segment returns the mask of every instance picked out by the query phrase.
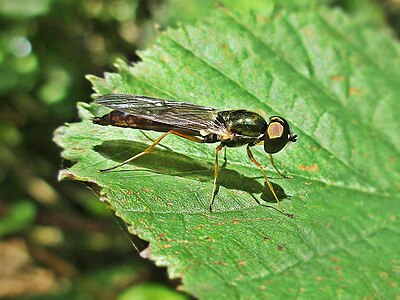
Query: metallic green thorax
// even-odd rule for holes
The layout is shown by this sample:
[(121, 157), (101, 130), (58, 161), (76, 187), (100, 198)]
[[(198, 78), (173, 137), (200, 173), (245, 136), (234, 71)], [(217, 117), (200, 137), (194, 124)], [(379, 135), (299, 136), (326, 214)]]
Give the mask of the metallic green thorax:
[(256, 139), (261, 135), (265, 133), (267, 127), (267, 123), (261, 116), (256, 113), (244, 110), (231, 110), (229, 111), (222, 111), (218, 113), (219, 119), (223, 121), (226, 127), (228, 132), (235, 134), (236, 138), (231, 141), (224, 141), (225, 145), (229, 147), (235, 147), (246, 144)]

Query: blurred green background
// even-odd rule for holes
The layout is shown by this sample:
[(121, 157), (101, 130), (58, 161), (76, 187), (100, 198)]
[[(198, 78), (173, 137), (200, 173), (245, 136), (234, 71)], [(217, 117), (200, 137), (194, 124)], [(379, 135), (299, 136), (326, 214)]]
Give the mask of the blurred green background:
[[(179, 280), (169, 280), (165, 269), (156, 267), (138, 254), (147, 245), (124, 233), (126, 227), (98, 200), (96, 188), (73, 182), (57, 182), (58, 170), (69, 164), (60, 159), (60, 151), (52, 141), (53, 130), (65, 122), (78, 121), (75, 106), (77, 101), (90, 101), (91, 87), (85, 77), (86, 73), (100, 76), (107, 71), (113, 71), (112, 63), (118, 58), (133, 62), (140, 60), (134, 51), (150, 47), (159, 32), (178, 23), (193, 22), (221, 4), (245, 10), (242, 1), (184, 0), (0, 0), (0, 95), (1, 99), (0, 126), (0, 297), (18, 298), (27, 297), (50, 299), (69, 299), (73, 298), (92, 299), (183, 299), (190, 296), (173, 291), (179, 284)], [(387, 26), (398, 37), (400, 32), (400, 0), (374, 0), (324, 1), (312, 1), (317, 5), (339, 6), (354, 17), (374, 26)], [(262, 5), (270, 9), (275, 9), (272, 0), (270, 5)]]

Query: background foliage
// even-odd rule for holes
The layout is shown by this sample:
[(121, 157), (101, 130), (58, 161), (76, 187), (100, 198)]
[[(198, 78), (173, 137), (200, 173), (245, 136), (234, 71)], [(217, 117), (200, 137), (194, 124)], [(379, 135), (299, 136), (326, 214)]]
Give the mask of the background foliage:
[[(128, 239), (121, 232), (118, 223), (89, 190), (82, 186), (68, 182), (58, 183), (55, 177), (60, 166), (59, 151), (51, 141), (53, 129), (67, 121), (76, 121), (75, 104), (77, 100), (88, 100), (91, 92), (90, 84), (82, 78), (87, 74), (100, 74), (111, 69), (116, 57), (122, 57), (126, 60), (135, 61), (139, 59), (133, 50), (144, 48), (151, 44), (159, 29), (163, 29), (178, 22), (194, 22), (198, 16), (207, 16), (208, 11), (215, 8), (215, 2), (210, 1), (208, 6), (199, 8), (196, 1), (184, 1), (188, 5), (182, 6), (180, 1), (53, 1), (49, 0), (33, 1), (19, 1), (3, 0), (0, 5), (0, 24), (2, 28), (0, 35), (0, 92), (2, 105), (0, 127), (0, 186), (0, 232), (2, 239), (0, 250), (4, 253), (14, 252), (21, 255), (10, 257), (2, 255), (3, 262), (8, 261), (7, 272), (1, 276), (16, 283), (27, 282), (25, 275), (38, 280), (21, 286), (16, 284), (7, 289), (0, 285), (0, 291), (9, 296), (40, 294), (44, 297), (69, 297), (73, 295), (90, 295), (95, 298), (120, 295), (121, 291), (144, 281), (157, 281), (166, 286), (176, 286), (177, 282), (168, 280), (164, 270), (155, 268), (137, 255)], [(284, 9), (295, 10), (310, 9), (320, 5), (339, 6), (365, 26), (380, 27), (398, 34), (399, 9), (395, 1), (312, 1), (300, 5), (294, 0)], [(269, 2), (261, 6), (255, 1), (255, 10), (260, 14), (268, 13), (272, 10), (282, 8)], [(254, 13), (236, 1), (238, 8)], [(222, 1), (225, 6), (234, 6), (228, 1)], [(147, 290), (145, 286), (132, 292)], [(138, 259), (133, 262), (134, 254)], [(105, 287), (104, 282), (111, 283)]]

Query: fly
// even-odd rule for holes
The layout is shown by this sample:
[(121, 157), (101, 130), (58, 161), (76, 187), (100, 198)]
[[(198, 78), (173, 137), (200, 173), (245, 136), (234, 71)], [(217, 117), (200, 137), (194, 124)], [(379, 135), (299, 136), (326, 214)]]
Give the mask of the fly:
[(93, 123), (101, 125), (108, 125), (156, 131), (164, 133), (142, 152), (110, 168), (99, 171), (106, 172), (122, 166), (150, 152), (166, 137), (171, 134), (199, 143), (221, 143), (216, 147), (213, 187), (208, 209), (211, 213), (215, 198), (218, 173), (218, 155), (224, 147), (237, 147), (246, 145), (247, 154), (250, 159), (262, 172), (268, 186), (277, 202), (281, 206), (278, 198), (262, 166), (254, 157), (251, 151), (251, 147), (263, 144), (264, 150), (269, 156), (272, 166), (281, 176), (285, 177), (275, 165), (272, 155), (283, 149), (288, 142), (297, 142), (297, 135), (292, 135), (288, 122), (280, 116), (271, 116), (267, 122), (259, 114), (245, 110), (226, 110), (222, 111), (209, 107), (145, 96), (125, 94), (108, 94), (96, 98), (94, 102), (113, 109), (110, 113), (93, 119)]

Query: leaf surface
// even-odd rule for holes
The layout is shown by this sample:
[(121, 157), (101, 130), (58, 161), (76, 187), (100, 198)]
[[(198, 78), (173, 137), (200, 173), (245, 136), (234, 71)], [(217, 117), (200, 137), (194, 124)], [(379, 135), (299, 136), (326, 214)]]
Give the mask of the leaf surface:
[(260, 172), (248, 159), (244, 147), (227, 149), (227, 166), (220, 171), (219, 188), (213, 214), (206, 211), (212, 186), (215, 145), (198, 144), (173, 136), (166, 138), (152, 153), (112, 172), (99, 174), (98, 170), (110, 167), (145, 149), (161, 133), (95, 125), (90, 120), (94, 115), (100, 116), (108, 110), (95, 105), (79, 104), (81, 122), (62, 126), (55, 132), (55, 140), (64, 150), (61, 156), (76, 163), (71, 168), (61, 171), (60, 177), (93, 182), (102, 187), (102, 195), (130, 227), (131, 232), (150, 242), (146, 255), (161, 266), (167, 266), (171, 277), (182, 277), (184, 289), (196, 297), (207, 299), (256, 299), (287, 296), (307, 299), (320, 297), (321, 293), (327, 298), (352, 297), (392, 298), (397, 295), (400, 268), (399, 239), (400, 142), (398, 113), (400, 109), (400, 52), (398, 43), (380, 29), (363, 28), (354, 24), (339, 11), (281, 13), (261, 18), (239, 15), (223, 8), (202, 23), (167, 31), (151, 49), (140, 54), (143, 61), (133, 66), (117, 61), (118, 73), (106, 73), (105, 78), (89, 77), (97, 93), (130, 93), (162, 97), (224, 109), (243, 108), (257, 112), (266, 118), (272, 115), (282, 115), (299, 135), (299, 141), (286, 147), (275, 159), (279, 168), (295, 177), (290, 180), (280, 178), (270, 165), (261, 146), (253, 151), (265, 167), (282, 199), (284, 210), (294, 214), (294, 218), (289, 218), (276, 210), (277, 206), (271, 199)]

